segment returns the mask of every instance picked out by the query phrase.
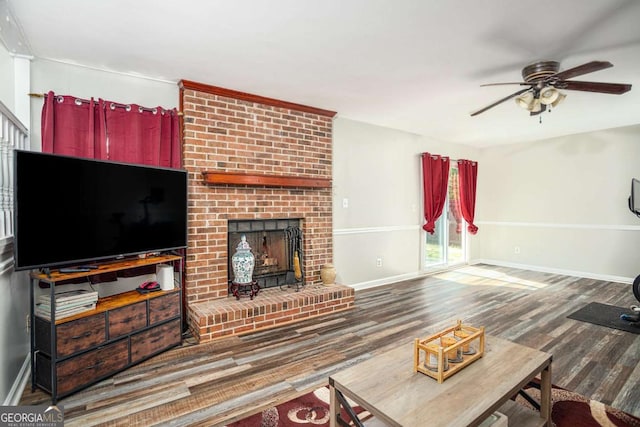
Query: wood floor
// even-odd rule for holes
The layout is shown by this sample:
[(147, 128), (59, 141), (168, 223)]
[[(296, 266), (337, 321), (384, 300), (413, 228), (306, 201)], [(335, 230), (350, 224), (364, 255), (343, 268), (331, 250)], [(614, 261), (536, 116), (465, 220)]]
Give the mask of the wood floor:
[[(485, 265), (474, 265), (420, 279), (356, 292), (356, 309), (240, 337), (231, 337), (200, 345), (189, 342), (60, 401), (65, 410), (65, 426), (111, 425), (116, 426), (219, 426), (326, 384), (330, 374), (403, 342), (427, 335), (459, 319), (476, 326), (485, 326), (488, 333), (553, 354), (552, 382), (640, 417), (640, 335), (568, 319), (567, 315), (593, 301), (627, 307), (637, 302), (633, 296), (630, 285)], [(40, 391), (32, 392), (28, 385), (20, 404), (29, 405), (48, 402), (48, 396)]]

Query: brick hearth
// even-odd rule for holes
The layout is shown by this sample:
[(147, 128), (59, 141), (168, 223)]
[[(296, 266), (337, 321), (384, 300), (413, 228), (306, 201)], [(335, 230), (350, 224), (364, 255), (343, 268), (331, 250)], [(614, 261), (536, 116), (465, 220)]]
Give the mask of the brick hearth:
[(277, 326), (352, 308), (354, 300), (354, 289), (350, 287), (341, 285), (328, 286), (318, 285), (311, 285), (300, 290), (272, 288), (261, 290), (253, 300), (243, 296), (239, 301), (234, 298), (218, 299), (196, 304), (189, 311), (189, 323), (199, 326), (192, 329), (197, 339), (202, 342), (229, 335), (237, 335)]
[[(180, 101), (184, 124), (183, 164), (189, 175), (188, 246), (185, 270), (185, 302), (189, 328), (200, 341), (274, 326), (353, 307), (354, 294), (352, 289), (344, 286), (324, 287), (320, 285), (320, 267), (333, 261), (332, 206), (332, 124), (333, 112), (183, 80), (180, 84)], [(303, 265), (305, 288), (293, 294), (277, 289), (262, 292), (252, 301), (246, 297), (239, 301), (228, 295), (227, 225), (229, 220), (299, 218), (303, 235)], [(220, 182), (209, 177), (230, 174), (258, 176), (254, 183)]]

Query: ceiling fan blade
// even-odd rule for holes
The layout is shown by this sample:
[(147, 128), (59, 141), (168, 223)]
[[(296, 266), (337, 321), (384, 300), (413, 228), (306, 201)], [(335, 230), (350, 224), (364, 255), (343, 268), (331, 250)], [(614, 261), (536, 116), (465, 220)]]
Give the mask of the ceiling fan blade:
[(593, 61), (570, 69), (557, 73), (551, 77), (555, 79), (564, 80), (608, 68), (613, 67), (613, 64), (607, 61)]
[(632, 86), (631, 84), (608, 83), (598, 82), (576, 81), (560, 81), (553, 84), (556, 88), (561, 89), (581, 91), (594, 92), (612, 94), (622, 94), (628, 92)]
[(471, 112), (471, 116), (475, 116), (485, 111), (498, 105), (503, 102), (515, 97), (527, 91), (532, 90), (529, 88), (524, 88), (493, 103), (483, 108), (472, 113)]
[(483, 84), (479, 85), (482, 87), (489, 86), (510, 85), (523, 85), (521, 86), (527, 85), (531, 86), (536, 85), (536, 82), (504, 82), (502, 83), (493, 83)]

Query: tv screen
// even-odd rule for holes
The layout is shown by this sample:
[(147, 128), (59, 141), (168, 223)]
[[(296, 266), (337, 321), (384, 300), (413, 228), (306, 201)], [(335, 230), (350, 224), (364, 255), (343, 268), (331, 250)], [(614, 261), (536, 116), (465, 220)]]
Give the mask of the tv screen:
[(631, 191), (628, 202), (629, 202), (629, 208), (634, 215), (640, 216), (640, 180), (636, 179), (637, 178), (632, 178), (631, 187)]
[(160, 252), (186, 247), (187, 213), (187, 173), (183, 170), (153, 167), (17, 150), (14, 157), (14, 215), (14, 257), (16, 270), (62, 266), (152, 252)]

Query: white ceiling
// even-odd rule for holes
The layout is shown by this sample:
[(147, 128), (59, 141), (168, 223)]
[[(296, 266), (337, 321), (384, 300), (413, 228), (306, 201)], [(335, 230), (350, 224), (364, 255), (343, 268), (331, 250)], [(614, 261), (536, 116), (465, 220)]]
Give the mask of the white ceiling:
[[(540, 0), (533, 2), (510, 0), (185, 0), (4, 0), (22, 32), (32, 56), (176, 82), (184, 79), (336, 111), (338, 116), (408, 131), (440, 140), (480, 146), (528, 141), (640, 123), (640, 0)], [(560, 60), (561, 71), (593, 60), (611, 61), (614, 67), (574, 79), (632, 84), (634, 88), (623, 96), (569, 91), (566, 100), (550, 113), (542, 113), (542, 124), (510, 100), (474, 118), (468, 114), (517, 90), (520, 86), (479, 87), (482, 83), (521, 81), (521, 67), (537, 60)]]

